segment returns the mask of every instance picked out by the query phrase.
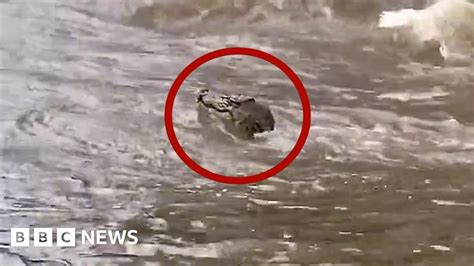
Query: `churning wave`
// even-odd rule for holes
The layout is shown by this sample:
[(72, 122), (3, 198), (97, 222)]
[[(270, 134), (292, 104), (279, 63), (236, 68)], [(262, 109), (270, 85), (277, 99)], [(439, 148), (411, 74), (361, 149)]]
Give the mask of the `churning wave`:
[(378, 26), (381, 28), (390, 28), (395, 29), (397, 37), (402, 36), (402, 39), (407, 40), (413, 45), (424, 46), (433, 44), (433, 42), (439, 44), (439, 53), (447, 60), (470, 60), (470, 56), (473, 52), (474, 40), (474, 5), (472, 1), (462, 0), (440, 0), (424, 9), (404, 9), (393, 11), (385, 11), (381, 14)]

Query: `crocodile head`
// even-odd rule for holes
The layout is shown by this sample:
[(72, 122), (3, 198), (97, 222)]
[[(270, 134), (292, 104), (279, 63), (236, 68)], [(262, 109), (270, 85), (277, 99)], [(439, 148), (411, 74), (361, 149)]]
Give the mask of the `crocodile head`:
[(261, 133), (267, 131), (273, 131), (275, 128), (275, 121), (273, 116), (269, 107), (254, 101), (247, 101), (241, 103), (240, 107), (233, 110), (232, 112), (233, 118), (239, 128), (250, 135), (257, 133)]

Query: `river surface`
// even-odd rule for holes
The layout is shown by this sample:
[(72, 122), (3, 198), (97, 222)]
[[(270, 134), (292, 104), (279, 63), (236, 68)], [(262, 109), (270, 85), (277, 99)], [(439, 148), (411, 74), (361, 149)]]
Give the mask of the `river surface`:
[[(61, 1), (0, 0), (0, 265), (190, 265), (279, 264), (283, 263), (337, 265), (474, 265), (474, 68), (472, 64), (446, 65), (438, 54), (394, 41), (393, 32), (376, 28), (381, 10), (425, 7), (425, 1), (329, 1), (278, 1), (160, 0), (109, 1), (103, 0)], [(194, 173), (180, 160), (169, 143), (164, 126), (164, 105), (168, 90), (179, 72), (194, 59), (212, 50), (234, 46), (251, 47), (273, 54), (288, 64), (303, 81), (311, 101), (312, 122), (309, 137), (302, 152), (290, 166), (276, 176), (257, 184), (241, 185), (218, 184)], [(230, 175), (249, 175), (271, 168), (291, 151), (301, 129), (301, 102), (290, 80), (274, 66), (262, 60), (243, 56), (231, 56), (209, 61), (185, 80), (174, 105), (174, 127), (181, 144), (191, 157), (213, 172)], [(251, 95), (271, 106), (277, 125), (276, 130), (249, 141), (234, 138), (217, 126), (199, 124), (195, 104), (196, 91), (205, 86), (218, 92)], [(77, 229), (138, 229), (139, 245), (80, 245), (70, 248), (48, 247), (9, 247), (11, 227), (73, 227)]]

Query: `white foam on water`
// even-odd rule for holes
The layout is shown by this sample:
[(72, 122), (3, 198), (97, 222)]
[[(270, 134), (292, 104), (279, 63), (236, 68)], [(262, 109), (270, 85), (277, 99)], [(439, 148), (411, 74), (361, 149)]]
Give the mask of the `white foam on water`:
[(378, 26), (382, 28), (389, 28), (406, 26), (410, 26), (416, 18), (418, 15), (418, 11), (413, 9), (402, 9), (404, 10), (394, 11), (385, 11), (381, 14)]
[(459, 58), (461, 53), (467, 53), (473, 50), (474, 38), (474, 4), (466, 0), (440, 0), (425, 9), (418, 10), (412, 9), (405, 9), (393, 11), (385, 11), (381, 13), (378, 25), (379, 28), (393, 28), (405, 33), (416, 42), (439, 41), (441, 46), (440, 51), (441, 55), (447, 59), (451, 57)]
[(443, 251), (448, 252), (446, 251), (451, 251), (451, 248), (447, 246), (441, 245), (430, 245), (430, 247), (434, 249), (439, 251)]
[(377, 98), (382, 99), (390, 99), (405, 102), (413, 100), (429, 100), (433, 99), (437, 97), (441, 97), (448, 96), (450, 93), (446, 91), (439, 87), (434, 87), (431, 91), (421, 92), (412, 92), (408, 91), (404, 92), (389, 93), (385, 93), (377, 96)]
[(461, 203), (453, 201), (447, 200), (437, 200), (435, 199), (431, 201), (437, 205), (442, 206), (470, 206), (473, 204), (469, 203)]

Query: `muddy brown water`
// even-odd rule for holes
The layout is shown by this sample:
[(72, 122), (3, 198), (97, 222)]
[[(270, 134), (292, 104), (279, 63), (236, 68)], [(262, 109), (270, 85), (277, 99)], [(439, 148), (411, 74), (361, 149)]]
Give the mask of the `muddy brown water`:
[[(412, 265), (472, 265), (474, 260), (474, 118), (474, 72), (472, 66), (440, 65), (439, 55), (428, 53), (413, 55), (409, 48), (392, 44), (387, 33), (374, 28), (380, 10), (425, 6), (423, 1), (142, 1), (6, 1), (0, 3), (0, 265), (231, 265), (235, 264)], [(213, 50), (233, 46), (251, 47), (271, 53), (286, 62), (301, 78), (311, 99), (312, 121), (310, 135), (302, 152), (292, 165), (276, 176), (257, 184), (239, 186), (218, 184), (196, 174), (185, 166), (170, 146), (164, 128), (163, 109), (168, 90), (177, 74), (195, 58)], [(185, 82), (177, 97), (173, 113), (176, 133), (185, 150), (204, 167), (222, 174), (251, 174), (270, 168), (291, 150), (300, 132), (301, 112), (299, 98), (290, 81), (275, 67), (261, 60), (242, 56), (232, 56), (211, 61), (196, 70)], [(242, 93), (254, 96), (271, 107), (277, 122), (276, 131), (248, 141), (232, 138), (218, 126), (205, 126), (198, 122), (195, 104), (196, 89), (209, 87), (223, 93)], [(9, 247), (11, 227), (73, 227), (77, 229), (139, 229), (139, 245), (81, 245), (71, 248)]]

